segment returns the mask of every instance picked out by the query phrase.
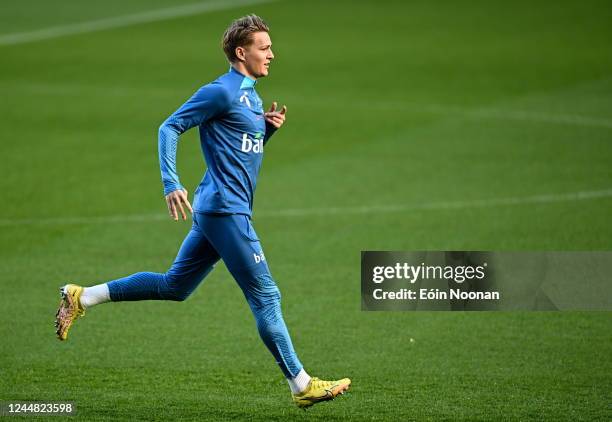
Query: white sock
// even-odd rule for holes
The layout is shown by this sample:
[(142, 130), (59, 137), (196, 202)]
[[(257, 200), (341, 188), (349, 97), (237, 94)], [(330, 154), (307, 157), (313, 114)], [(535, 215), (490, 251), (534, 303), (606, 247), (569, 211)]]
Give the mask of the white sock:
[(88, 308), (92, 306), (110, 301), (110, 296), (109, 289), (107, 283), (85, 288), (80, 298), (80, 301), (84, 308)]
[(294, 394), (300, 393), (306, 389), (311, 379), (304, 369), (301, 369), (297, 376), (293, 378), (287, 378), (291, 391)]

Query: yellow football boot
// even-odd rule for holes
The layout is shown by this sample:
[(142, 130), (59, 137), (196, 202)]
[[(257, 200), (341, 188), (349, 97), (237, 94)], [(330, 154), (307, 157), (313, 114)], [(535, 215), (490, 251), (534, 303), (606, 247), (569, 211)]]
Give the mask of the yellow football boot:
[(293, 400), (299, 408), (305, 408), (309, 407), (319, 402), (332, 400), (337, 396), (344, 393), (350, 388), (351, 380), (347, 378), (335, 381), (327, 381), (321, 380), (313, 376), (306, 389), (302, 392), (297, 394), (293, 394)]
[(69, 330), (76, 318), (83, 316), (86, 311), (80, 302), (80, 298), (83, 292), (84, 288), (80, 286), (72, 284), (68, 284), (60, 288), (61, 299), (58, 310), (56, 314), (55, 322), (56, 332), (58, 339), (63, 341), (67, 338)]

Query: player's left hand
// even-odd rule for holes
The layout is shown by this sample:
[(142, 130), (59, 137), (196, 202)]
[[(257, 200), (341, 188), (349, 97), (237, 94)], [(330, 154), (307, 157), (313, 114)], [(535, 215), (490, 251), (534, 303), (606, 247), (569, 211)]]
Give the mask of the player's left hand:
[(264, 113), (265, 118), (267, 122), (273, 125), (274, 127), (279, 128), (284, 124), (287, 108), (284, 104), (280, 111), (276, 111), (277, 107), (277, 102), (273, 102), (268, 112)]

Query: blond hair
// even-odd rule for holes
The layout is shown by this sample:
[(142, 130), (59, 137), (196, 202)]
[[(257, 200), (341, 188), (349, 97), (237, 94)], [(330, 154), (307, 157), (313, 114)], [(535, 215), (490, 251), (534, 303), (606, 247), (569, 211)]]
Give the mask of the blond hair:
[(254, 14), (251, 14), (234, 20), (226, 30), (222, 39), (222, 47), (229, 61), (234, 62), (238, 60), (235, 51), (237, 47), (248, 47), (253, 41), (252, 34), (256, 32), (269, 32), (269, 29), (266, 23), (258, 16)]

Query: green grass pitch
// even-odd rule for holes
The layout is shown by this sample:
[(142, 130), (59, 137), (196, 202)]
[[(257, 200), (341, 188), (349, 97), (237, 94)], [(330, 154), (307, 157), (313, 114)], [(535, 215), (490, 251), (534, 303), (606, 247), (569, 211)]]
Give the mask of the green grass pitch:
[[(1, 294), (0, 400), (74, 401), (81, 420), (466, 420), (606, 420), (612, 414), (612, 316), (610, 312), (365, 313), (360, 310), (360, 250), (611, 250), (612, 242), (612, 7), (608, 1), (442, 1), (314, 1), (269, 2), (15, 45), (0, 45), (1, 140), (0, 279)], [(222, 263), (186, 302), (115, 303), (93, 308), (74, 325), (66, 344), (54, 339), (53, 320), (60, 285), (69, 280), (89, 285), (141, 271), (166, 271), (190, 225), (166, 219), (157, 159), (157, 127), (196, 89), (228, 69), (218, 41), (229, 21), (252, 11), (269, 22), (276, 57), (269, 76), (256, 85), (266, 107), (273, 99), (288, 106), (287, 123), (268, 145), (255, 201), (254, 223), (283, 296), (283, 311), (297, 351), (308, 372), (323, 378), (351, 376), (354, 383), (349, 395), (303, 412), (292, 405), (286, 382), (259, 338), (243, 296)], [(59, 2), (27, 1), (2, 4), (0, 36), (170, 7), (178, 3), (111, 0), (92, 6), (74, 0)], [(182, 181), (192, 192), (205, 171), (195, 129), (182, 137), (177, 162)], [(485, 201), (500, 198), (519, 198), (514, 204)]]

